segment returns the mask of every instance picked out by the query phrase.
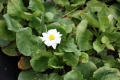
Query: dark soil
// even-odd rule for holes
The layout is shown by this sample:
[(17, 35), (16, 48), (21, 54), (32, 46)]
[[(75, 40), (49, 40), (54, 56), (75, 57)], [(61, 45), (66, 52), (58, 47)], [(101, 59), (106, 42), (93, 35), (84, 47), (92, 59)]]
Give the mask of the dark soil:
[(18, 69), (17, 63), (19, 59), (19, 57), (14, 57), (8, 56), (3, 53), (2, 52), (0, 48), (0, 80), (17, 80), (20, 70), (21, 69)]

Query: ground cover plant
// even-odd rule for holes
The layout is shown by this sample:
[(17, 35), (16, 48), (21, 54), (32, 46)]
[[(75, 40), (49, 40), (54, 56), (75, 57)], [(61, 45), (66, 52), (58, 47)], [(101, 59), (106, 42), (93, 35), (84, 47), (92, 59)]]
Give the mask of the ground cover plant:
[(20, 56), (20, 59), (18, 63), (18, 67), (22, 70), (18, 76), (18, 80), (120, 80), (120, 41), (120, 0), (63, 0), (0, 0), (0, 46), (2, 50), (6, 55), (11, 56)]

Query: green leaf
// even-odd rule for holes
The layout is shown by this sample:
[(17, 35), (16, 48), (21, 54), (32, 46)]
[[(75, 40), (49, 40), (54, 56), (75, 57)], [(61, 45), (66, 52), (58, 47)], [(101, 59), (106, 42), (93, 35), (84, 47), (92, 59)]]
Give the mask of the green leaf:
[(74, 18), (79, 20), (78, 21), (79, 23), (80, 16), (79, 15), (80, 11), (78, 10), (74, 10), (76, 11), (69, 13), (71, 14), (66, 15), (69, 17), (72, 17), (74, 20)]
[(25, 8), (23, 3), (22, 0), (10, 0), (12, 1), (8, 1), (7, 10), (7, 14), (9, 14), (11, 16), (15, 16), (20, 17), (22, 12), (26, 11), (26, 8)]
[(105, 36), (104, 35), (101, 39), (101, 42), (104, 44), (109, 44), (110, 42), (110, 40)]
[(74, 3), (70, 6), (78, 7), (76, 6), (81, 6), (85, 4), (86, 0), (75, 0), (71, 3)]
[(35, 36), (36, 35), (32, 35), (32, 30), (29, 28), (22, 28), (24, 29), (20, 29), (16, 34), (16, 40), (17, 46), (19, 50), (23, 55), (30, 56), (34, 56), (34, 55), (39, 53), (40, 52), (45, 51), (45, 47), (43, 43), (40, 38)]
[(68, 0), (53, 0), (55, 3), (61, 5), (63, 7), (70, 4)]
[(76, 70), (73, 70), (64, 75), (64, 80), (84, 80), (83, 77), (83, 76), (80, 71)]
[(22, 71), (21, 71), (18, 77), (18, 80), (32, 80), (36, 79), (39, 80), (40, 76), (40, 74), (31, 69), (26, 70)]
[(67, 63), (66, 64), (73, 67), (77, 65), (79, 61), (79, 57), (75, 55), (72, 53), (65, 53), (63, 56), (63, 61)]
[[(63, 80), (62, 77), (55, 73), (51, 73), (49, 76), (49, 80)], [(47, 78), (47, 80), (48, 80), (48, 79)]]
[(63, 62), (59, 57), (55, 56), (54, 56), (50, 58), (48, 62), (48, 66), (49, 65), (53, 68), (63, 68)]
[(97, 40), (96, 39), (93, 43), (93, 47), (98, 53), (104, 50), (105, 46), (106, 45), (102, 44)]
[(49, 12), (45, 13), (45, 18), (47, 22), (53, 21), (51, 20), (54, 18), (54, 14), (52, 12)]
[(116, 60), (106, 60), (105, 62), (104, 60), (104, 65), (112, 68), (116, 68), (120, 70), (120, 62), (119, 62)]
[(94, 72), (93, 77), (99, 80), (119, 80), (120, 78), (120, 73), (118, 69), (114, 68), (104, 67), (99, 68), (97, 71)]
[(104, 45), (105, 43), (105, 46), (108, 47), (106, 48), (114, 51), (115, 50), (113, 46), (110, 44), (110, 40), (105, 36), (103, 36), (101, 40)]
[(81, 54), (80, 50), (78, 50), (76, 44), (74, 43), (74, 39), (73, 38), (69, 38), (66, 42), (63, 47), (63, 50), (66, 52), (75, 52), (73, 53), (77, 56), (80, 56)]
[(67, 18), (62, 18), (64, 19), (59, 19), (58, 22), (61, 26), (66, 32), (66, 33), (70, 33), (71, 32), (73, 27), (75, 27), (73, 21), (71, 21), (71, 20)]
[[(110, 11), (108, 7), (106, 7), (108, 6), (104, 4), (101, 8), (101, 12), (100, 10), (97, 15), (99, 19), (101, 17), (105, 18), (106, 17), (107, 18), (110, 13)], [(102, 22), (105, 24), (106, 24), (106, 23)], [(102, 20), (101, 19), (101, 21), (102, 21)], [(109, 23), (107, 23), (107, 24), (108, 24)]]
[(31, 20), (33, 18), (33, 14), (27, 12), (23, 12), (21, 15), (22, 18), (27, 20)]
[(109, 20), (106, 15), (105, 17), (103, 16), (101, 17), (99, 17), (100, 26), (100, 30), (104, 32), (109, 28), (110, 28)]
[(89, 57), (89, 60), (95, 64), (96, 64), (102, 61), (100, 60), (102, 59), (100, 59), (96, 57)]
[(92, 0), (88, 2), (87, 1), (87, 6), (89, 6), (92, 11), (92, 12), (96, 12), (97, 11), (98, 12), (102, 10), (102, 6), (105, 4), (99, 1), (93, 0)]
[(0, 40), (0, 47), (3, 47), (8, 45), (9, 43), (10, 45), (10, 41), (5, 40), (1, 39)]
[(41, 0), (30, 0), (29, 3), (28, 9), (29, 9), (35, 12), (36, 11), (38, 11), (42, 13), (42, 15), (45, 11), (45, 10), (44, 6)]
[(37, 17), (33, 18), (32, 19), (29, 23), (29, 27), (31, 27), (31, 28), (36, 30), (38, 34), (42, 34), (42, 33), (44, 30), (43, 25), (42, 27), (41, 19)]
[(0, 38), (4, 40), (13, 41), (15, 38), (15, 33), (11, 31), (10, 32), (7, 28), (7, 26), (4, 20), (0, 20)]
[(115, 50), (112, 44), (108, 44), (107, 43), (106, 48), (110, 50), (115, 51)]
[(93, 36), (92, 32), (89, 31), (91, 30), (85, 30), (85, 32), (83, 32), (80, 36), (79, 34), (77, 44), (80, 50), (85, 51), (91, 49), (92, 49), (92, 45), (90, 44), (93, 44), (89, 41), (91, 41)]
[[(102, 34), (103, 40), (105, 40), (105, 44), (106, 43), (106, 39), (104, 39), (103, 35), (104, 36), (106, 36), (110, 42), (117, 42), (120, 36), (120, 33), (118, 32), (103, 32)], [(103, 42), (103, 41), (102, 41), (102, 42)]]
[(89, 57), (87, 53), (83, 52), (81, 52), (80, 61), (83, 63), (88, 63)]
[(45, 71), (48, 67), (48, 63), (47, 63), (49, 58), (45, 57), (37, 57), (39, 58), (33, 57), (30, 62), (33, 69), (38, 72), (42, 72)]
[(76, 29), (76, 38), (77, 40), (79, 35), (80, 35), (86, 30), (88, 22), (86, 22), (88, 21), (83, 19), (77, 26)]
[(49, 52), (43, 52), (41, 53), (40, 53), (34, 56), (30, 61), (31, 65), (34, 70), (38, 72), (42, 72), (46, 70), (48, 67), (48, 61), (50, 56), (51, 58), (52, 54)]
[(96, 65), (92, 62), (90, 61), (87, 63), (79, 63), (78, 66), (75, 67), (75, 69), (76, 69), (82, 73), (84, 78), (84, 79), (89, 80), (89, 78), (93, 76), (94, 71), (98, 70), (97, 69)]
[(15, 32), (16, 32), (21, 28), (23, 27), (19, 22), (12, 18), (7, 14), (5, 14), (4, 17), (7, 24), (8, 30)]
[(48, 1), (47, 1), (43, 3), (45, 8), (45, 12), (50, 12), (54, 14), (54, 19), (53, 17), (52, 21), (56, 21), (61, 18), (62, 14), (62, 10), (60, 9), (59, 8), (57, 5), (52, 2)]
[(116, 4), (111, 5), (109, 9), (110, 9), (111, 13), (116, 20), (119, 18), (120, 14), (119, 15), (120, 11), (119, 9), (120, 7), (119, 3), (118, 3)]
[(12, 43), (7, 46), (2, 48), (3, 53), (4, 53), (9, 56), (18, 56), (20, 54), (18, 54), (16, 49), (17, 49), (16, 43)]
[(95, 19), (83, 11), (81, 11), (80, 14), (80, 16), (88, 21), (88, 22), (92, 27), (99, 28), (100, 26), (99, 22)]

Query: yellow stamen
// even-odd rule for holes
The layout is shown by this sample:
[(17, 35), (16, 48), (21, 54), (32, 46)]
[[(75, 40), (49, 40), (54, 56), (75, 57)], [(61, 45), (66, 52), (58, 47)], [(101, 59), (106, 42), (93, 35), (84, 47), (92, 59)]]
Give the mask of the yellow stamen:
[(49, 37), (50, 40), (54, 40), (55, 38), (55, 37), (52, 33)]

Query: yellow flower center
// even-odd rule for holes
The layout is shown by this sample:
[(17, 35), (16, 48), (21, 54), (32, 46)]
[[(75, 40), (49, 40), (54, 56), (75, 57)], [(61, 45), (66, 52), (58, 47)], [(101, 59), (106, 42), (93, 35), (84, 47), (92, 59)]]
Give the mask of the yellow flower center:
[(49, 38), (50, 40), (54, 40), (55, 38), (56, 37), (52, 34), (50, 34)]

